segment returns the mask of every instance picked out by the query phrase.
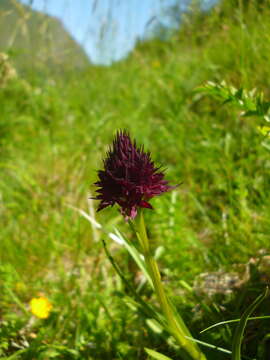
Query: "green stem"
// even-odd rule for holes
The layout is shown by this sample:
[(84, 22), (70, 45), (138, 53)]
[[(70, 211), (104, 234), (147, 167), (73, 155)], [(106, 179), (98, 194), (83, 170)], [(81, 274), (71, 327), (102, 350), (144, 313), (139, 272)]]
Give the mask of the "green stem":
[(140, 211), (139, 216), (139, 221), (137, 235), (145, 260), (146, 265), (150, 274), (153, 284), (155, 293), (156, 293), (160, 306), (163, 312), (168, 324), (168, 329), (175, 338), (180, 346), (183, 354), (183, 359), (188, 360), (206, 360), (204, 355), (199, 348), (196, 343), (186, 337), (192, 337), (188, 329), (184, 323), (180, 315), (175, 312), (172, 305), (169, 301), (167, 297), (162, 283), (160, 274), (158, 266), (156, 261), (151, 253), (150, 244), (147, 235), (142, 211)]

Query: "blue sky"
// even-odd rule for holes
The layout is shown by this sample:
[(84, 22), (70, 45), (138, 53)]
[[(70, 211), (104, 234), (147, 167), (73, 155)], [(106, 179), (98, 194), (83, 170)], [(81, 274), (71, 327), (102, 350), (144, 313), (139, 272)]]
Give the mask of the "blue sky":
[[(138, 38), (143, 38), (151, 19), (157, 19), (165, 22), (164, 11), (168, 6), (178, 2), (184, 5), (189, 0), (20, 0), (22, 3), (31, 5), (32, 8), (60, 18), (65, 27), (77, 42), (82, 45), (92, 62), (106, 64), (120, 59), (126, 55), (134, 46)], [(204, 0), (205, 6), (210, 5), (217, 0)]]

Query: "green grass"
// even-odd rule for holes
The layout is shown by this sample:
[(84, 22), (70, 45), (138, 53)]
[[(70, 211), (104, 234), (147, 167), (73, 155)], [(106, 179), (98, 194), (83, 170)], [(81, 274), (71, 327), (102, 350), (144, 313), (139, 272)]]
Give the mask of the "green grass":
[[(145, 148), (150, 150), (155, 161), (165, 166), (167, 177), (172, 184), (183, 183), (176, 190), (152, 201), (155, 211), (148, 211), (146, 218), (151, 239), (165, 248), (159, 260), (165, 284), (195, 337), (230, 350), (234, 325), (228, 325), (200, 335), (199, 331), (217, 322), (239, 318), (246, 308), (263, 290), (270, 275), (268, 267), (262, 272), (255, 262), (264, 255), (269, 255), (269, 182), (269, 156), (256, 129), (258, 119), (242, 118), (232, 106), (222, 106), (214, 100), (194, 93), (194, 89), (209, 80), (222, 81), (249, 89), (256, 87), (270, 99), (269, 40), (270, 33), (269, 10), (266, 4), (263, 11), (255, 9), (253, 1), (242, 13), (237, 6), (231, 7), (227, 4), (218, 7), (207, 16), (196, 15), (187, 19), (182, 29), (168, 43), (157, 40), (139, 44), (128, 58), (107, 68), (93, 66), (83, 73), (67, 72), (63, 75), (33, 74), (24, 79), (22, 75), (0, 90), (1, 115), (0, 122), (0, 257), (0, 357), (4, 359), (147, 359), (144, 346), (178, 359), (177, 349), (166, 345), (166, 334), (158, 334), (148, 327), (143, 315), (126, 305), (126, 289), (114, 272), (103, 250), (101, 240), (109, 238), (99, 231), (93, 231), (91, 224), (69, 205), (89, 212), (88, 199), (108, 145), (117, 129), (126, 128)], [(251, 259), (256, 259), (250, 266), (250, 279), (230, 293), (210, 297), (206, 288), (199, 292), (193, 289), (195, 277), (204, 272), (239, 272), (241, 277), (246, 270), (245, 265)], [(267, 359), (267, 320), (249, 322), (242, 352), (250, 358)], [(113, 255), (128, 278), (135, 283), (141, 275), (125, 250), (112, 241), (107, 243)], [(53, 303), (53, 312), (47, 320), (34, 319), (29, 312), (29, 300), (42, 292)], [(130, 231), (115, 208), (94, 215), (107, 231), (112, 231), (115, 225), (130, 237)], [(208, 359), (228, 359), (228, 355), (206, 348)], [(266, 300), (257, 311), (258, 315), (268, 314), (269, 304)], [(141, 293), (149, 302), (156, 303), (146, 287)]]

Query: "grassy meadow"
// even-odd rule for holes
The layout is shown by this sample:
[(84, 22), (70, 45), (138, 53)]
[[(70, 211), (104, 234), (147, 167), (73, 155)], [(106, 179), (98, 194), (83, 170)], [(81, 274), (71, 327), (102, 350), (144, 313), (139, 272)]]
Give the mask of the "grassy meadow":
[[(156, 331), (128, 299), (128, 290), (113, 269), (104, 252), (102, 240), (106, 241), (112, 255), (127, 278), (137, 287), (142, 275), (125, 249), (106, 235), (116, 228), (131, 239), (133, 235), (115, 207), (96, 213), (97, 202), (90, 200), (102, 161), (117, 129), (125, 129), (151, 152), (154, 160), (166, 168), (166, 178), (173, 184), (182, 184), (174, 190), (152, 200), (155, 211), (146, 211), (147, 227), (151, 240), (160, 246), (159, 263), (166, 288), (196, 339), (230, 350), (234, 324), (224, 325), (200, 334), (201, 330), (221, 321), (239, 318), (249, 304), (263, 291), (270, 278), (269, 215), (270, 156), (256, 127), (260, 121), (254, 117), (241, 117), (239, 111), (229, 104), (223, 105), (214, 99), (195, 92), (196, 88), (210, 80), (219, 82), (224, 79), (230, 84), (248, 89), (257, 88), (270, 100), (270, 8), (267, 2), (226, 0), (206, 14), (195, 13), (184, 18), (183, 26), (168, 41), (152, 40), (139, 44), (127, 58), (108, 67), (91, 66), (86, 70), (37, 72), (27, 68), (8, 81), (0, 80), (1, 115), (0, 120), (0, 359), (88, 359), (103, 360), (120, 359), (139, 360), (148, 359), (143, 347), (154, 349), (175, 359), (181, 359), (177, 347), (168, 345), (167, 335)], [(249, 321), (242, 346), (243, 359), (270, 359), (270, 320)], [(52, 303), (52, 311), (47, 319), (39, 319), (31, 314), (28, 302), (38, 296), (44, 296)], [(230, 354), (202, 346), (208, 360), (230, 360)], [(145, 285), (140, 291), (145, 300), (155, 305), (156, 301), (149, 288)], [(256, 316), (269, 315), (269, 299), (256, 310)], [(95, 228), (87, 218), (88, 214), (102, 225), (101, 229)]]

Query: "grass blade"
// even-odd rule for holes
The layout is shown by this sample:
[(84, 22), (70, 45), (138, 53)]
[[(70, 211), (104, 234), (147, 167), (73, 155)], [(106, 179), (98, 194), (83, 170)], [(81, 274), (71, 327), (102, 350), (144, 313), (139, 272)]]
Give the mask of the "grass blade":
[[(208, 327), (200, 331), (201, 334), (214, 328), (220, 326), (235, 323), (240, 321), (242, 319), (233, 319), (231, 320), (230, 320), (219, 322)], [(256, 317), (250, 317), (247, 319), (248, 321), (253, 320), (257, 320), (270, 319), (270, 316), (260, 316)]]
[(259, 296), (255, 300), (246, 310), (243, 314), (233, 336), (232, 349), (232, 360), (241, 360), (241, 345), (243, 338), (244, 331), (249, 317), (252, 313), (263, 300), (267, 297), (269, 292), (269, 288), (267, 287), (264, 293)]
[(146, 353), (154, 359), (159, 360), (173, 360), (167, 356), (164, 355), (160, 353), (155, 351), (148, 348), (145, 348)]

